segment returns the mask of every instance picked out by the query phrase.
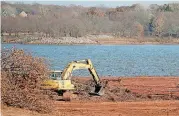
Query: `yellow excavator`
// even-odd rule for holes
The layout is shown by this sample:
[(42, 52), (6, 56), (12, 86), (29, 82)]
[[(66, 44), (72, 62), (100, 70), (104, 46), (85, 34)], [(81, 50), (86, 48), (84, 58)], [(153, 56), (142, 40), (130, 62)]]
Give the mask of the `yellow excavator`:
[(42, 85), (44, 87), (42, 88), (50, 89), (54, 89), (60, 91), (64, 91), (62, 92), (63, 96), (63, 99), (66, 101), (70, 101), (71, 99), (70, 91), (75, 89), (75, 87), (71, 80), (72, 75), (72, 71), (80, 69), (85, 69), (89, 70), (90, 74), (91, 74), (93, 79), (95, 83), (95, 87), (93, 89), (89, 94), (92, 95), (96, 95), (100, 96), (104, 94), (104, 87), (101, 82), (99, 77), (90, 59), (85, 59), (87, 60), (74, 61), (70, 62), (67, 66), (63, 71), (58, 70), (52, 71), (50, 73), (50, 78), (49, 80), (45, 80)]

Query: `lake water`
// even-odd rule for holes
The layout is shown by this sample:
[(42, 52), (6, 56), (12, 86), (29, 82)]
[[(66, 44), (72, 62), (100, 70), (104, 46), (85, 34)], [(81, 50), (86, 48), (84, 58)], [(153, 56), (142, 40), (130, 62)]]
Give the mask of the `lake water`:
[[(70, 61), (77, 60), (87, 59), (87, 58), (91, 59), (97, 71), (100, 76), (179, 76), (179, 45), (33, 45), (11, 44), (2, 44), (2, 48), (9, 48), (13, 47), (20, 48), (32, 53), (35, 56), (44, 57), (50, 61), (50, 65), (51, 69), (58, 69), (63, 70)], [(88, 76), (89, 74), (87, 70), (83, 70), (79, 71), (75, 71), (72, 75)]]

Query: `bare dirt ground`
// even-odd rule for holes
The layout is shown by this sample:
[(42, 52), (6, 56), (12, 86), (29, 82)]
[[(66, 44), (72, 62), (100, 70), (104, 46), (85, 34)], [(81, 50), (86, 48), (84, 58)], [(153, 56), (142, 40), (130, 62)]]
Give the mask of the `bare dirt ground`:
[(88, 116), (175, 116), (179, 115), (179, 101), (147, 101), (144, 102), (109, 102), (93, 103), (95, 102), (89, 103), (91, 102), (85, 103), (65, 103), (57, 104), (58, 107), (59, 105), (58, 109), (64, 116), (68, 115), (69, 116), (77, 116), (81, 115)]
[(60, 116), (104, 116), (178, 116), (179, 114), (179, 101), (144, 101), (142, 102), (102, 102), (98, 103), (92, 102), (87, 102), (83, 103), (79, 102), (56, 102), (56, 107), (54, 111), (55, 112), (57, 113), (52, 114), (42, 114), (35, 112), (18, 108), (8, 107), (4, 107), (2, 110), (2, 116), (51, 116), (55, 115)]
[(17, 108), (2, 106), (2, 112), (3, 116), (42, 116), (56, 115), (61, 116), (82, 116), (80, 115), (89, 116), (178, 116), (179, 114), (179, 77), (147, 77), (125, 78), (112, 77), (108, 78), (109, 77), (101, 79), (108, 82), (105, 89), (107, 93), (101, 97), (93, 97), (88, 95), (87, 92), (89, 88), (88, 87), (91, 83), (90, 78), (77, 78), (74, 80), (77, 87), (79, 93), (76, 98), (75, 98), (70, 102), (59, 101), (61, 97), (57, 97), (54, 106), (54, 110), (53, 114), (41, 114), (27, 110)]

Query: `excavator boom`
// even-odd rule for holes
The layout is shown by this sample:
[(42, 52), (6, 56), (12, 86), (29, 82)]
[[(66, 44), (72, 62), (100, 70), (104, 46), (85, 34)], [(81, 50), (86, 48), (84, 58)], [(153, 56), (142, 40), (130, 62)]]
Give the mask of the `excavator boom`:
[(95, 82), (95, 86), (90, 93), (92, 95), (98, 95), (100, 96), (104, 94), (104, 89), (102, 88), (104, 88), (101, 84), (100, 78), (99, 77), (90, 59), (85, 59), (87, 60), (74, 61), (68, 64), (66, 68), (64, 70), (62, 74), (62, 80), (71, 80), (71, 74), (73, 70), (84, 69), (88, 69), (93, 78), (94, 82)]
[(100, 84), (100, 80), (98, 75), (90, 59), (86, 59), (88, 60), (73, 61), (67, 65), (67, 66), (62, 73), (61, 78), (62, 76), (62, 80), (70, 80), (70, 79), (72, 72), (72, 71), (82, 69), (88, 69), (94, 80), (96, 84)]

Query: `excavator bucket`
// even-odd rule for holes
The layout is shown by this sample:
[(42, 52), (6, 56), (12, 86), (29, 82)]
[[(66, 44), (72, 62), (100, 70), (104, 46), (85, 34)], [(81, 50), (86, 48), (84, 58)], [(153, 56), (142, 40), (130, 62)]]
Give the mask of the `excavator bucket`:
[(102, 96), (104, 93), (104, 87), (102, 86), (97, 85), (99, 86), (95, 86), (89, 94), (92, 95)]

